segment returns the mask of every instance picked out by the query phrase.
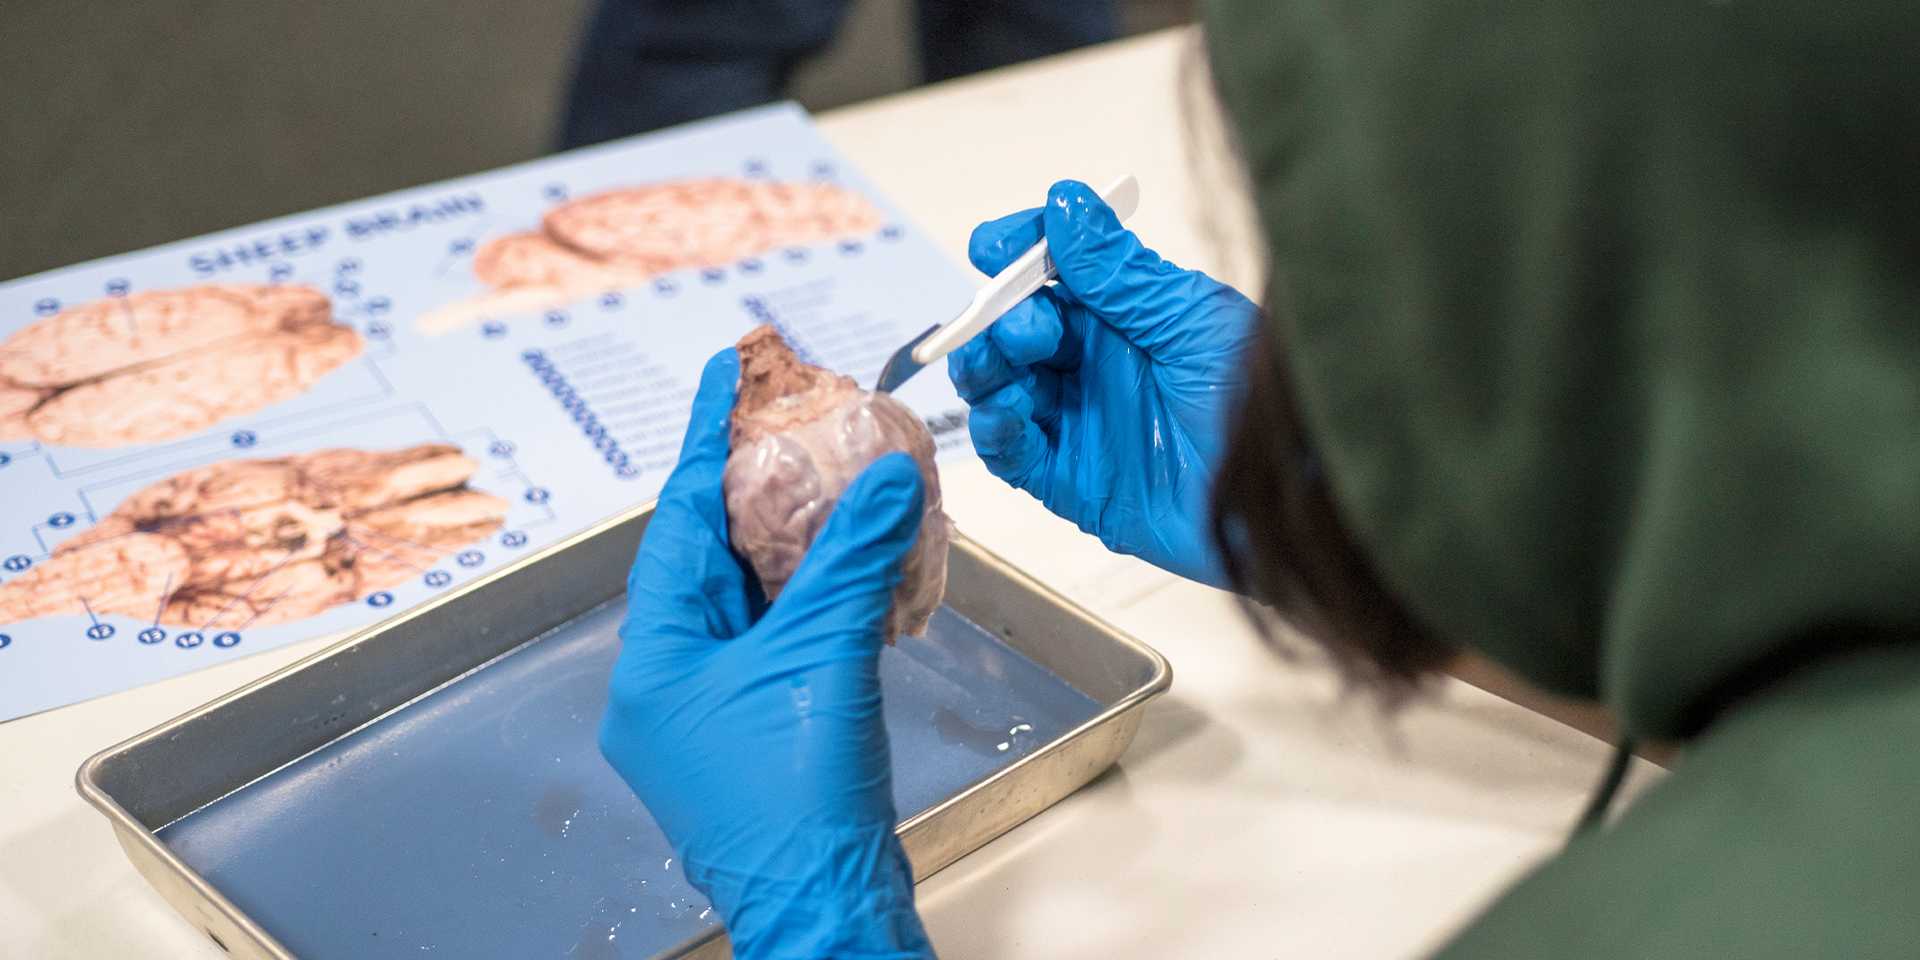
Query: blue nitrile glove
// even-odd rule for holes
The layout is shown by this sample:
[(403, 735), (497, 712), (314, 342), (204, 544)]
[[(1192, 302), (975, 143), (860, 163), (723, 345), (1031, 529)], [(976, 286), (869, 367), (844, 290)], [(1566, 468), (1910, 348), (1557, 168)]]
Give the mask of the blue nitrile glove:
[(1227, 415), (1245, 383), (1244, 355), (1256, 332), (1258, 308), (1240, 293), (1198, 272), (1177, 268), (1141, 244), (1090, 187), (1065, 180), (1050, 188), (1046, 205), (983, 224), (971, 236), (970, 259), (983, 272), (995, 275), (1044, 236), (1058, 271), (1058, 284), (1041, 290), (949, 356), (949, 374), (960, 395), (971, 407), (970, 430), (975, 448), (991, 472), (1034, 496), (1117, 552), (1138, 556), (1168, 571), (1214, 586), (1226, 586), (1223, 564), (1209, 534), (1209, 496), (1227, 440)]
[(730, 348), (709, 362), (699, 387), (679, 463), (665, 486), (629, 577), (629, 604), (600, 739), (601, 751), (653, 814), (685, 865), (687, 878), (715, 903), (739, 958), (919, 958), (933, 955), (914, 908), (911, 871), (898, 840), (878, 670), (883, 627), (902, 558), (918, 534), (923, 495), (916, 464), (903, 453), (878, 459), (846, 490), (795, 575), (769, 609), (751, 575), (729, 548), (722, 485), (739, 359)]

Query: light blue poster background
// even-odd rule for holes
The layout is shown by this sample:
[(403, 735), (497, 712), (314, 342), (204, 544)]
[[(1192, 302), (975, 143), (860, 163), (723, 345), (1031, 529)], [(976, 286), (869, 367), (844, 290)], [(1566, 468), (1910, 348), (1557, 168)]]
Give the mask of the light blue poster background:
[[(67, 306), (125, 293), (221, 282), (310, 284), (330, 296), (334, 318), (361, 331), (366, 351), (295, 398), (220, 422), (202, 433), (161, 444), (82, 449), (20, 442), (0, 443), (0, 583), (19, 577), (107, 514), (128, 494), (187, 469), (229, 460), (278, 457), (330, 448), (393, 449), (429, 442), (454, 443), (480, 466), (468, 485), (509, 502), (505, 525), (486, 540), (457, 548), (407, 581), (299, 621), (206, 633), (119, 614), (49, 616), (0, 626), (0, 721), (112, 692), (295, 641), (365, 626), (451, 589), (657, 493), (676, 455), (693, 387), (705, 359), (762, 321), (775, 322), (808, 357), (871, 384), (890, 351), (927, 325), (958, 313), (973, 284), (815, 132), (800, 109), (783, 104), (477, 175), (58, 270), (0, 286), (0, 338)], [(491, 237), (538, 228), (541, 215), (560, 201), (614, 187), (715, 176), (797, 181), (828, 180), (862, 194), (883, 213), (883, 227), (871, 233), (761, 254), (722, 269), (679, 271), (633, 287), (550, 306), (490, 311), (469, 323), (431, 334), (420, 318), (488, 292), (471, 270), (473, 254)], [(944, 457), (967, 452), (963, 408), (941, 370), (917, 377), (897, 394), (933, 425)]]

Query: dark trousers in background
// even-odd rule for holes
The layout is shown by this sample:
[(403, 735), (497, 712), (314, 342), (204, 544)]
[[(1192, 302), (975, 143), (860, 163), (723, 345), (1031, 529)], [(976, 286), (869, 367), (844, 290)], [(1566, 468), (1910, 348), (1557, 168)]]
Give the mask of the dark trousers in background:
[[(851, 0), (600, 0), (583, 39), (560, 138), (562, 148), (586, 145), (779, 99), (795, 67), (832, 42)], [(1119, 28), (1113, 0), (917, 0), (920, 51), (926, 80), (937, 81), (1060, 52), (1113, 38)]]

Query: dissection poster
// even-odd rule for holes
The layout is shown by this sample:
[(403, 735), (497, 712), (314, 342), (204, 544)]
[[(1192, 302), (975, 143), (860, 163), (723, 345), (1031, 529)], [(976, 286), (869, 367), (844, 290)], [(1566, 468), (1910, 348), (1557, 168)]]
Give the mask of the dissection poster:
[[(871, 384), (889, 352), (913, 334), (963, 307), (973, 284), (826, 144), (796, 107), (779, 106), (0, 284), (0, 720), (88, 698), (289, 642), (364, 626), (448, 590), (656, 494), (674, 463), (698, 373), (707, 357), (760, 322), (776, 324), (806, 357)], [(965, 451), (964, 409), (941, 374), (930, 371), (897, 394), (928, 421), (944, 452)]]

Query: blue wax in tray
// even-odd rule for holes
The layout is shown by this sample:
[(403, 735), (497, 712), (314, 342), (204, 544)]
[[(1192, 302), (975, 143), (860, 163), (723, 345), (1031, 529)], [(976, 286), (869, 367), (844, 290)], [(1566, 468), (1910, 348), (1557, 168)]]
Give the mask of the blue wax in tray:
[[(584, 960), (649, 957), (718, 923), (705, 898), (692, 889), (652, 819), (600, 756), (595, 742), (624, 603), (616, 601), (158, 831), (166, 845), (296, 954), (306, 958), (551, 957)], [(931, 807), (1095, 716), (1097, 703), (944, 606), (924, 639), (905, 638), (883, 653), (881, 664), (897, 809), (905, 816)], [(752, 749), (751, 745), (712, 744), (712, 749)]]

